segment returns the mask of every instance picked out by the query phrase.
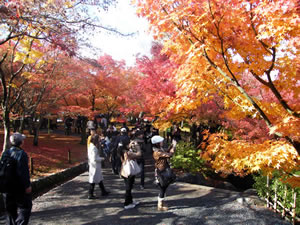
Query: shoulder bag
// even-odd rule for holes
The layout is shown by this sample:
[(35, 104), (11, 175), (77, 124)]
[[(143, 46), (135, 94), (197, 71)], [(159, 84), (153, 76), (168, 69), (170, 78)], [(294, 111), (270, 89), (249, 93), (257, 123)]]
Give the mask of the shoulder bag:
[(126, 177), (124, 178), (128, 178), (130, 176), (134, 176), (140, 173), (141, 172), (141, 168), (140, 167), (136, 161), (137, 160), (128, 160), (128, 159), (123, 162), (121, 172), (121, 176)]

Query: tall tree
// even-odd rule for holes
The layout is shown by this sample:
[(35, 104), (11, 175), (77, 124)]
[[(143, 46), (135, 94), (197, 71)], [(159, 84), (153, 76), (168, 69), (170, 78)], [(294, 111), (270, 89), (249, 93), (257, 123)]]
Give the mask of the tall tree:
[[(251, 117), (264, 121), (268, 128), (266, 131), (274, 134), (273, 138), (283, 137), (287, 142), (286, 151), (291, 153), (289, 158), (291, 165), (300, 155), (299, 134), (299, 112), (300, 108), (299, 99), (299, 31), (298, 26), (299, 20), (298, 1), (294, 0), (289, 1), (279, 0), (270, 1), (264, 0), (258, 0), (242, 1), (238, 0), (168, 1), (163, 0), (157, 1), (141, 0), (137, 2), (139, 9), (139, 15), (147, 17), (157, 38), (164, 40), (164, 51), (180, 66), (176, 74), (177, 85), (182, 87), (177, 93), (183, 100), (186, 93), (196, 93), (198, 99), (204, 99), (212, 95), (206, 95), (207, 89), (223, 96), (225, 106), (235, 118), (241, 118)], [(259, 97), (257, 87), (264, 90), (268, 90), (272, 93), (273, 99), (266, 100)], [(272, 142), (266, 142), (264, 146), (260, 146), (257, 150), (268, 149), (267, 155), (277, 151)], [(177, 101), (178, 110), (187, 109), (196, 102)], [(251, 86), (243, 82), (250, 76), (255, 79), (261, 86)], [(298, 156), (292, 153), (293, 149), (298, 152)], [(284, 157), (284, 148), (280, 155)], [(219, 167), (223, 164), (219, 160)], [(240, 146), (246, 146), (242, 142)], [(288, 147), (290, 143), (293, 147)]]
[(133, 110), (130, 111), (137, 113), (144, 112), (150, 116), (154, 116), (165, 117), (167, 113), (166, 109), (171, 101), (175, 96), (176, 92), (176, 88), (172, 80), (172, 73), (178, 66), (170, 61), (167, 55), (161, 52), (162, 46), (157, 43), (153, 43), (151, 50), (151, 57), (146, 56), (138, 57), (136, 63), (135, 70), (132, 74), (135, 78), (135, 79), (129, 93), (127, 95), (128, 98), (126, 107)]
[[(107, 7), (115, 2), (114, 0), (92, 1), (74, 1), (64, 0), (60, 1), (52, 0), (51, 1), (45, 0), (38, 1), (32, 0), (14, 0), (8, 1), (4, 0), (0, 6), (0, 17), (1, 31), (0, 44), (1, 48), (0, 65), (0, 72), (3, 97), (2, 105), (3, 111), (3, 118), (5, 122), (5, 135), (4, 148), (7, 147), (9, 131), (9, 115), (13, 105), (19, 100), (22, 92), (23, 84), (19, 84), (16, 89), (15, 80), (21, 81), (22, 75), (25, 67), (29, 67), (35, 64), (37, 59), (41, 58), (43, 53), (37, 50), (40, 45), (48, 47), (48, 51), (58, 49), (62, 51), (62, 54), (66, 54), (72, 56), (76, 54), (79, 46), (86, 45), (87, 37), (103, 30), (116, 33), (123, 35), (115, 29), (103, 25), (97, 16), (97, 14), (107, 10)], [(29, 79), (23, 77), (23, 81), (27, 83)], [(9, 67), (5, 66), (8, 65), (7, 60), (11, 62)], [(41, 59), (38, 63), (44, 63)]]

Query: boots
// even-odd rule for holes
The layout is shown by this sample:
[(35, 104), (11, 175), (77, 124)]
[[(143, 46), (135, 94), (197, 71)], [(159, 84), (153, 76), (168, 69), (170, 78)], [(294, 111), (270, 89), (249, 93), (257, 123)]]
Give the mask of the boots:
[(96, 197), (94, 195), (94, 190), (95, 184), (94, 183), (90, 183), (89, 190), (88, 199), (95, 199)]
[(167, 205), (164, 201), (164, 198), (162, 198), (158, 197), (158, 211), (167, 211), (168, 210), (168, 206)]
[(100, 195), (104, 196), (106, 196), (111, 192), (106, 191), (102, 180), (99, 184), (100, 190), (101, 188), (101, 192), (102, 194)]

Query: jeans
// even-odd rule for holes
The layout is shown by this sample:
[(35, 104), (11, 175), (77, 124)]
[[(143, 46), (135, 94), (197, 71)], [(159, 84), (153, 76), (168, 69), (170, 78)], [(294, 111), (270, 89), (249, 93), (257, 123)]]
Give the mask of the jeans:
[(124, 178), (125, 186), (125, 199), (124, 206), (126, 206), (132, 203), (133, 203), (132, 192), (133, 185), (135, 180), (135, 176), (129, 176), (128, 178)]
[(6, 216), (6, 225), (26, 225), (29, 223), (29, 219), (31, 214), (32, 204), (32, 195), (30, 194), (19, 194), (5, 193), (7, 194), (3, 194), (4, 199), (4, 203), (7, 215)]

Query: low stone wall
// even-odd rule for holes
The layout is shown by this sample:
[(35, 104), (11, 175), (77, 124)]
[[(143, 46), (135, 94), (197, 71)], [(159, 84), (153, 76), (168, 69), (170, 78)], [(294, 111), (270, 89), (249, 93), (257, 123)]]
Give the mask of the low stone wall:
[[(63, 183), (79, 175), (87, 170), (87, 163), (85, 162), (74, 167), (68, 168), (62, 171), (52, 175), (45, 177), (39, 179), (32, 182), (32, 189), (33, 197), (40, 195), (53, 188), (59, 184)], [(2, 195), (0, 195), (0, 213), (4, 212), (4, 207), (3, 202)]]
[(207, 177), (207, 178), (200, 174), (195, 174), (195, 175), (188, 173), (182, 173), (184, 174), (177, 175), (177, 179), (175, 180), (182, 182), (194, 184), (201, 185), (218, 188), (230, 190), (234, 191), (238, 191), (237, 190), (231, 183), (225, 181), (217, 180), (212, 179)]

